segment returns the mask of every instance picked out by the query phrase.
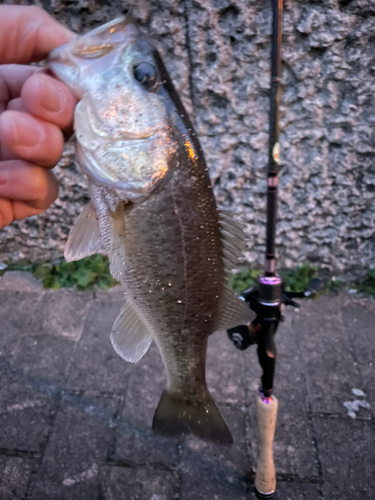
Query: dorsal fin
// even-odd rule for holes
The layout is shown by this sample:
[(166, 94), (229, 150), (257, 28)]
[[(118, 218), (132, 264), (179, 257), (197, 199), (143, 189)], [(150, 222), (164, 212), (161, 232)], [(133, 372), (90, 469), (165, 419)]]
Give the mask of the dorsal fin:
[(246, 246), (244, 242), (245, 238), (245, 234), (242, 232), (245, 225), (241, 222), (235, 219), (231, 213), (225, 210), (219, 210), (219, 219), (221, 236), (223, 247), (223, 260), (225, 269), (225, 273), (228, 278), (232, 273), (233, 268), (237, 265), (238, 259), (242, 256)]
[[(223, 249), (223, 260), (226, 276), (229, 277), (246, 247), (245, 242), (245, 235), (243, 232), (244, 224), (238, 220), (234, 219), (233, 214), (225, 210), (219, 210), (219, 218)], [(225, 285), (223, 296), (221, 300), (221, 313), (217, 320), (216, 330), (224, 330), (237, 325), (250, 322), (254, 318), (255, 314), (250, 309), (246, 303), (236, 296), (234, 292)]]
[(235, 227), (240, 230), (243, 230), (246, 226), (246, 224), (239, 220), (235, 218), (236, 214), (228, 210), (223, 209), (219, 209), (218, 211), (219, 213), (219, 217), (220, 221), (223, 221), (227, 222), (234, 227)]
[(68, 240), (65, 247), (64, 256), (67, 262), (77, 261), (83, 258), (97, 253), (106, 254), (106, 250), (100, 236), (100, 229), (95, 210), (91, 202), (89, 202), (83, 209), (70, 232)]
[(134, 363), (140, 360), (147, 351), (152, 341), (151, 335), (135, 308), (128, 299), (127, 300), (114, 324), (111, 332), (110, 339), (115, 350), (120, 357), (129, 362)]
[(215, 330), (224, 330), (242, 324), (246, 324), (252, 321), (255, 316), (255, 314), (246, 303), (236, 296), (234, 292), (225, 286), (224, 293), (221, 302), (220, 316), (218, 318), (215, 326)]

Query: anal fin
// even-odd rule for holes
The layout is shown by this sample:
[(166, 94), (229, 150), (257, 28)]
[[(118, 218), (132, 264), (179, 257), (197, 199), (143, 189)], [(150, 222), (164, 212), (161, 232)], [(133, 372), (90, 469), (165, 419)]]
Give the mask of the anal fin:
[(140, 316), (129, 300), (127, 300), (113, 326), (110, 339), (115, 350), (120, 357), (129, 362), (134, 363), (139, 361), (147, 351), (152, 341), (152, 337)]

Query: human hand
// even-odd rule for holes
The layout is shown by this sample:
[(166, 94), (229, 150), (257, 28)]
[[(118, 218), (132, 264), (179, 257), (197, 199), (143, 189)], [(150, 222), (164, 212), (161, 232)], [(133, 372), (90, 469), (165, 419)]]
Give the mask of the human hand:
[(45, 70), (24, 64), (43, 60), (52, 49), (70, 40), (75, 35), (61, 25), (44, 11), (36, 7), (1, 5), (0, 10), (0, 229), (13, 221), (41, 213), (51, 205), (58, 195), (58, 184), (50, 169), (55, 166), (61, 156), (63, 148), (63, 131), (71, 129), (76, 101), (69, 89), (62, 83), (49, 76)]

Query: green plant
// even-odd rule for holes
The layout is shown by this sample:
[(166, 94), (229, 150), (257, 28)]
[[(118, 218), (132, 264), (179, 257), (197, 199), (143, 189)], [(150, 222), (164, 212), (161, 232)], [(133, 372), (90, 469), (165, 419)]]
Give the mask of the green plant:
[(364, 281), (356, 283), (356, 287), (358, 291), (371, 295), (375, 297), (375, 269), (374, 269), (367, 271), (367, 276)]
[(80, 290), (89, 290), (95, 285), (102, 289), (107, 289), (118, 283), (111, 276), (109, 271), (108, 258), (98, 254), (78, 261), (69, 263), (62, 261), (56, 264), (52, 264), (47, 262), (27, 263), (28, 262), (8, 263), (6, 268), (1, 271), (2, 275), (5, 271), (12, 270), (19, 270), (31, 272), (36, 278), (42, 280), (44, 288), (49, 288), (56, 289), (75, 286)]
[(337, 292), (341, 289), (343, 288), (344, 284), (341, 280), (333, 279), (325, 283), (325, 289), (328, 291), (333, 292)]
[(229, 282), (229, 287), (231, 288), (238, 294), (242, 292), (246, 289), (252, 286), (256, 283), (261, 271), (256, 269), (251, 270), (244, 270), (238, 273), (231, 275)]
[(297, 292), (299, 293), (304, 292), (307, 287), (310, 280), (317, 277), (318, 267), (314, 266), (310, 266), (307, 264), (302, 264), (300, 267), (291, 269), (285, 269), (280, 271), (280, 275), (283, 281), (284, 285), (286, 291), (291, 292)]

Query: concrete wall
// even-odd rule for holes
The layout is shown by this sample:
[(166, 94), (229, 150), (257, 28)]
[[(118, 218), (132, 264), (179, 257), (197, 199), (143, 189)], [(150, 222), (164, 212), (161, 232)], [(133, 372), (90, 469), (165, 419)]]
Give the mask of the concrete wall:
[[(286, 0), (284, 4), (283, 85), (281, 120), (281, 172), (278, 235), (277, 240), (280, 265), (292, 266), (306, 261), (332, 269), (336, 274), (359, 275), (367, 268), (375, 265), (375, 148), (374, 133), (375, 111), (375, 4), (374, 0), (341, 0), (310, 1)], [(262, 263), (265, 226), (270, 30), (270, 0), (142, 0), (120, 1), (81, 0), (75, 1), (44, 0), (43, 5), (51, 14), (79, 33), (128, 11), (144, 25), (156, 40), (187, 108), (192, 115), (205, 152), (219, 205), (234, 209), (248, 225), (249, 247), (246, 257), (251, 264)], [(1, 258), (55, 258), (61, 255), (69, 229), (87, 199), (86, 182), (75, 167), (71, 145), (55, 171), (61, 182), (60, 197), (46, 214), (16, 223), (0, 232)]]

